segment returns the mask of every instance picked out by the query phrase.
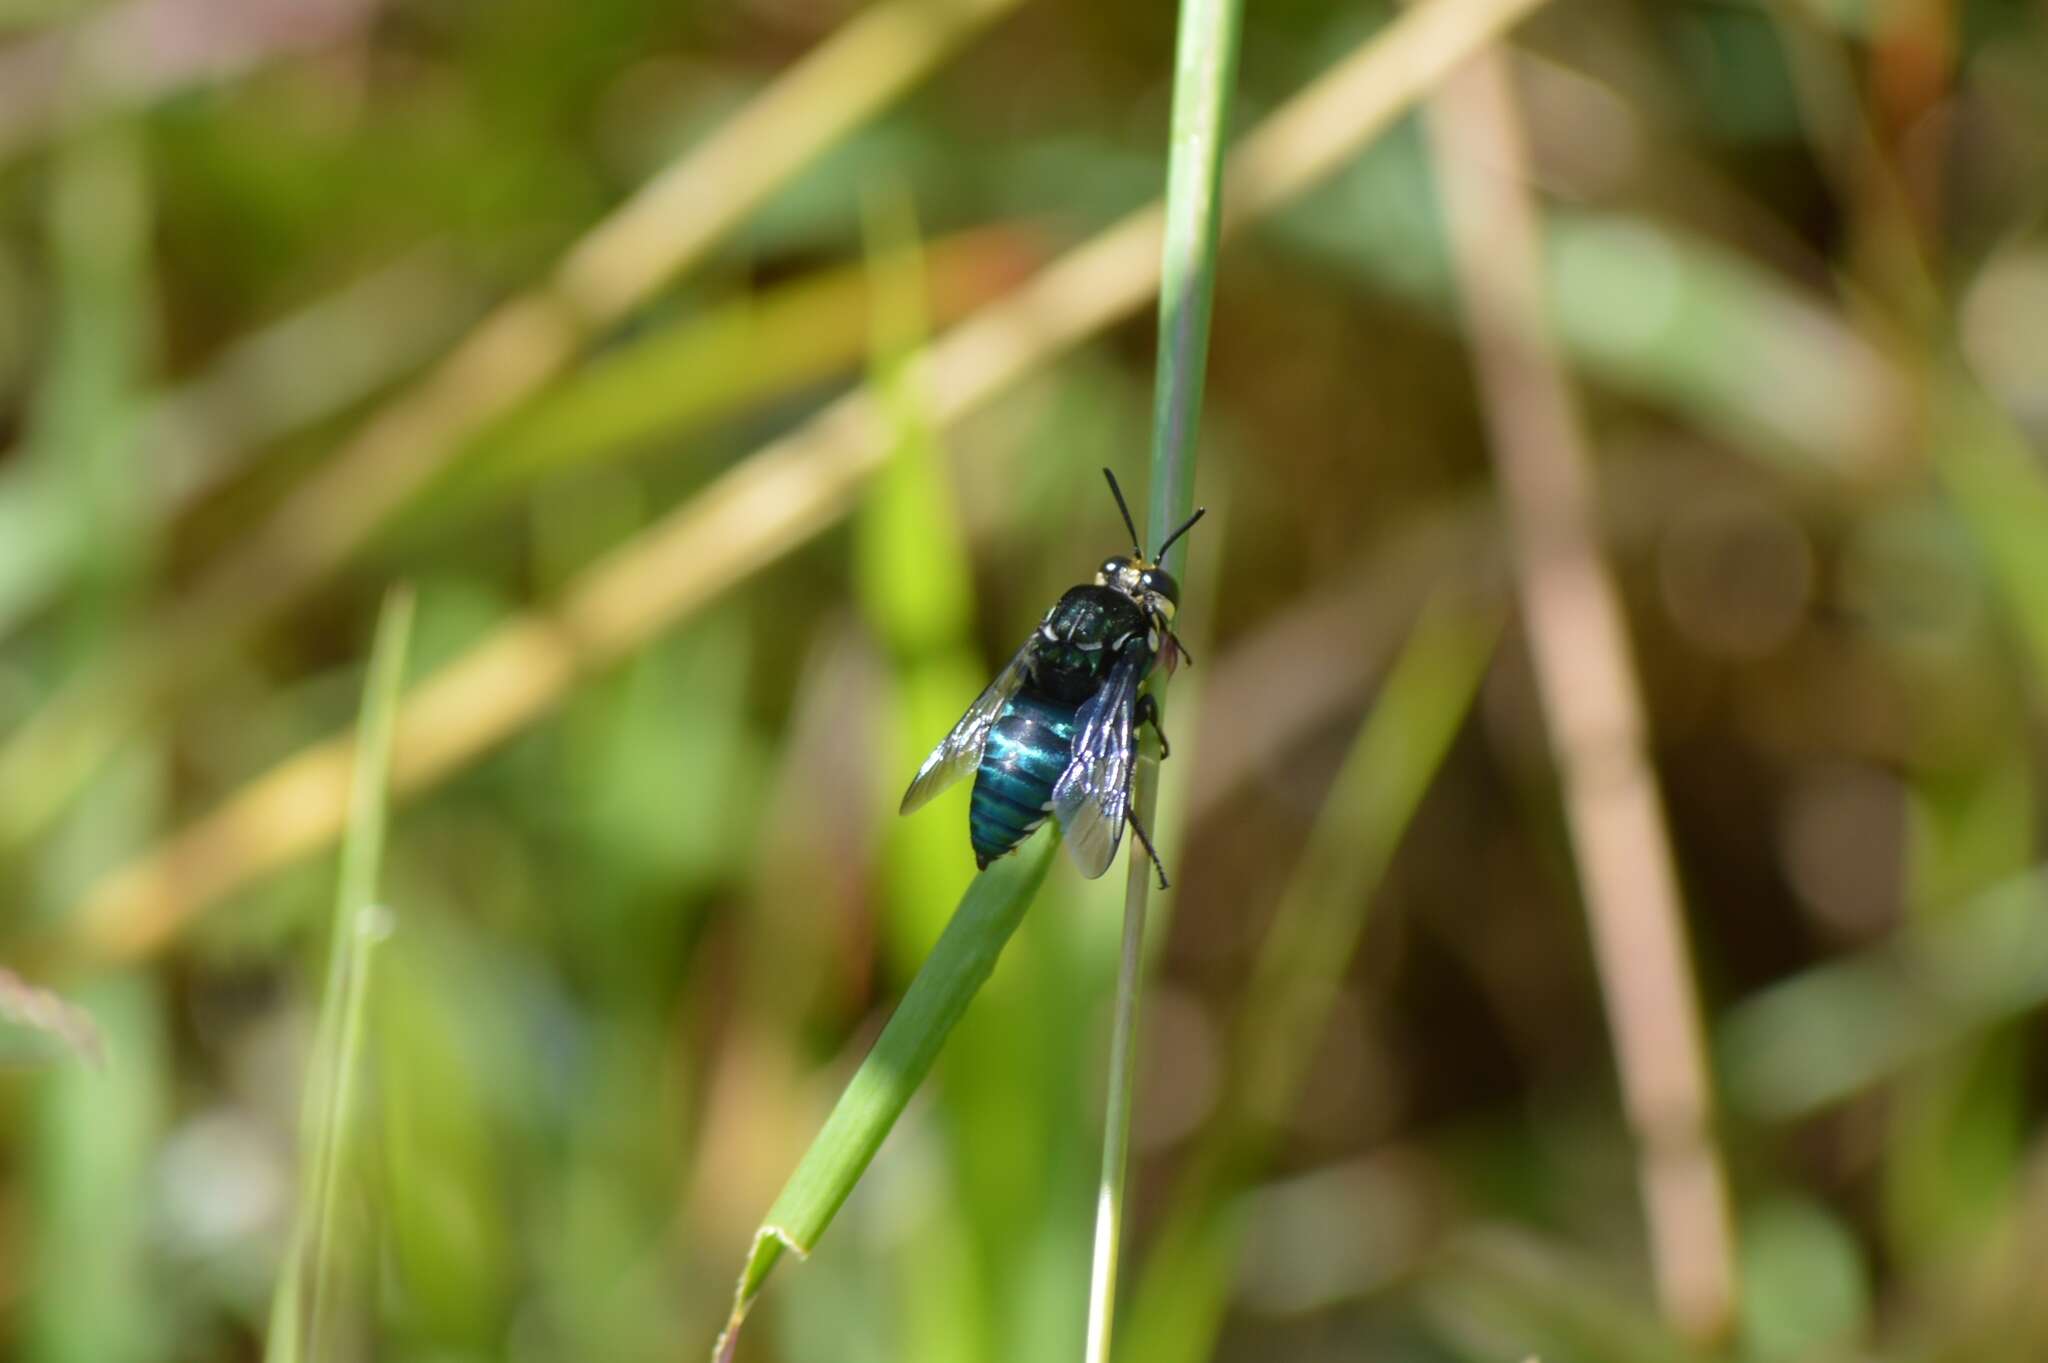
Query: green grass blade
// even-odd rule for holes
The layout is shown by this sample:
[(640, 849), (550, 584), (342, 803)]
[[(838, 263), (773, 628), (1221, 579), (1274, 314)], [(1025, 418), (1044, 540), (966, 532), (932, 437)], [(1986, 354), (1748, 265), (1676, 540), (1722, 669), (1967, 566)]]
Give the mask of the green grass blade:
[(1238, 1249), (1238, 1224), (1228, 1216), (1229, 1198), (1263, 1166), (1274, 1127), (1286, 1119), (1370, 917), (1374, 893), (1469, 711), (1499, 636), (1498, 614), (1438, 603), (1428, 608), (1395, 661), (1358, 735), (1283, 895), (1237, 1017), (1241, 1018), (1222, 1095), (1179, 1184), (1134, 1302), (1125, 1353), (1151, 1363), (1192, 1363), (1211, 1355)]
[[(135, 440), (141, 394), (151, 365), (156, 203), (149, 139), (130, 121), (114, 119), (77, 126), (52, 147), (42, 202), (48, 290), (43, 362), (29, 394), (23, 474), (48, 478), (54, 519), (94, 546), (91, 562), (40, 638), (0, 663), (0, 673), (26, 659), (67, 683), (103, 653), (107, 639), (134, 620), (148, 599), (155, 545), (137, 518), (135, 491), (149, 454)], [(163, 1324), (172, 1300), (152, 1263), (152, 1232), (160, 1185), (157, 1153), (171, 1115), (175, 1082), (169, 1010), (154, 978), (117, 970), (66, 984), (79, 1014), (35, 991), (9, 999), (5, 1010), (73, 1028), (88, 1015), (104, 1030), (105, 1066), (58, 1065), (33, 1082), (22, 1131), (7, 1144), (26, 1177), (25, 1243), (6, 1257), (27, 1266), (10, 1317), (8, 1352), (31, 1363), (153, 1363), (176, 1350)], [(63, 864), (73, 856), (121, 855), (147, 835), (155, 820), (158, 761), (153, 740), (125, 749), (119, 762), (86, 790), (63, 842), (38, 864), (8, 864), (9, 908), (17, 923), (76, 878)], [(11, 548), (0, 553), (0, 572), (29, 567)], [(78, 74), (79, 63), (64, 60), (59, 84)]]
[(362, 1074), (370, 973), (375, 947), (388, 933), (387, 912), (373, 904), (387, 826), (390, 756), (414, 606), (411, 591), (400, 589), (389, 596), (379, 620), (366, 689), (322, 1002), (301, 1116), (301, 1138), (305, 1151), (301, 1202), (289, 1253), (275, 1293), (265, 1356), (274, 1363), (324, 1357), (331, 1333), (341, 1268), (340, 1189), (350, 1165)]
[[(914, 380), (929, 340), (935, 245), (922, 240), (913, 200), (904, 186), (870, 190), (863, 204), (869, 290), (869, 381), (885, 407), (894, 445), (852, 524), (856, 589), (870, 629), (887, 650), (894, 701), (883, 730), (895, 736), (871, 793), (882, 829), (880, 926), (889, 978), (911, 979), (977, 872), (960, 838), (969, 783), (963, 782), (915, 818), (896, 817), (902, 782), (986, 680), (985, 665), (973, 643), (972, 569), (944, 450), (926, 396)], [(1030, 1084), (1031, 1070), (1005, 1051), (1017, 1039), (1010, 1011), (1031, 974), (1028, 946), (1012, 939), (1004, 987), (989, 986), (952, 1034), (933, 1078), (938, 1103), (953, 1119), (941, 1125), (929, 1175), (938, 1191), (923, 1204), (908, 1235), (922, 1252), (891, 1257), (901, 1308), (897, 1348), (914, 1357), (948, 1354), (999, 1356), (995, 1329), (1000, 1271), (979, 1248), (993, 1240), (1018, 1241), (1018, 1228), (988, 1191), (1004, 1186), (974, 1176), (991, 1143), (975, 1139), (991, 1117), (1016, 1131), (1010, 1112), (992, 1113), (981, 1075), (1002, 1074), (1012, 1095)], [(1009, 1142), (997, 1141), (1005, 1157), (1016, 1157)]]
[(65, 141), (54, 164), (47, 225), (54, 241), (56, 298), (50, 363), (35, 394), (28, 441), (35, 471), (47, 471), (62, 505), (52, 518), (94, 549), (65, 609), (61, 643), (62, 666), (84, 672), (94, 666), (111, 638), (134, 623), (152, 564), (154, 540), (146, 531), (138, 490), (145, 477), (149, 453), (136, 440), (151, 352), (151, 238), (154, 214), (146, 142), (139, 129), (116, 123)]
[[(392, 745), (415, 601), (410, 589), (400, 588), (388, 598), (379, 619), (363, 707), (356, 767), (352, 783), (348, 831), (343, 844), (333, 945), (339, 949), (350, 940), (352, 929), (342, 919), (370, 905), (374, 899), (388, 821), (388, 792)], [(337, 981), (330, 957), (330, 986)]]
[(969, 1002), (993, 970), (998, 957), (1029, 907), (1054, 857), (1058, 839), (1043, 834), (976, 877), (918, 975), (759, 1228), (739, 1281), (730, 1320), (713, 1351), (716, 1360), (733, 1358), (740, 1325), (785, 1248), (807, 1257), (874, 1157)]
[[(929, 1081), (944, 1119), (933, 1126), (927, 1180), (932, 1191), (898, 1230), (918, 1251), (894, 1258), (900, 1306), (895, 1347), (899, 1356), (1069, 1360), (1084, 1323), (1085, 1300), (1073, 1289), (1085, 1273), (1086, 1235), (1097, 1152), (1086, 1094), (1100, 1063), (1086, 1029), (1044, 1025), (1047, 1017), (1077, 1017), (1107, 995), (1116, 884), (1069, 882), (1058, 912), (1027, 920), (1005, 949), (1005, 965), (953, 1031)], [(881, 782), (885, 956), (894, 978), (910, 979), (976, 872), (962, 842), (969, 783), (962, 782), (912, 819), (894, 817), (902, 782), (988, 677), (974, 640), (972, 578), (957, 496), (927, 395), (918, 384), (928, 295), (938, 302), (937, 247), (918, 250), (908, 199), (883, 195), (873, 200), (869, 234), (875, 303), (875, 388), (885, 404), (895, 444), (855, 519), (855, 560), (864, 613), (887, 650), (894, 676), (896, 746)]]
[[(1241, 27), (1241, 0), (1182, 0), (1178, 37), (1168, 176), (1164, 210), (1148, 521), (1149, 547), (1155, 547), (1188, 513), (1193, 501), (1194, 453), (1203, 396), (1216, 261), (1221, 239), (1222, 163)], [(1134, 840), (1127, 866), (1125, 920), (1109, 1061), (1108, 1088), (1085, 1350), (1089, 1363), (1106, 1363), (1111, 1346), (1136, 1057), (1136, 1019), (1145, 957), (1144, 932), (1151, 869)], [(1158, 750), (1155, 732), (1134, 768), (1132, 807), (1141, 824), (1155, 826)], [(1185, 539), (1173, 547), (1168, 571), (1184, 568), (1187, 546)], [(1152, 694), (1163, 710), (1166, 675), (1162, 670), (1151, 682)]]
[(22, 1144), (28, 1195), (26, 1263), (34, 1267), (13, 1310), (12, 1355), (32, 1363), (147, 1363), (172, 1356), (163, 1320), (167, 1307), (148, 1263), (149, 1218), (158, 1167), (154, 1160), (171, 1111), (173, 1080), (166, 1008), (156, 983), (137, 971), (100, 974), (76, 989), (76, 1002), (96, 1017), (105, 1034), (107, 1062), (103, 1067), (60, 1065), (39, 1079)]
[[(1217, 254), (1219, 249), (1223, 151), (1241, 27), (1241, 0), (1184, 0), (1179, 34), (1163, 240), (1148, 530), (1155, 543), (1189, 514), (1193, 501), (1194, 453), (1204, 386)], [(1175, 545), (1168, 566), (1176, 574), (1185, 564), (1187, 541)]]
[(900, 697), (894, 726), (900, 738), (876, 792), (884, 817), (885, 945), (899, 979), (912, 974), (966, 888), (974, 867), (961, 853), (959, 830), (965, 818), (964, 785), (940, 798), (943, 808), (906, 821), (895, 818), (903, 772), (912, 771), (986, 680), (985, 667), (973, 645), (972, 567), (942, 446), (925, 396), (914, 380), (928, 337), (926, 301), (931, 260), (919, 239), (912, 203), (901, 195), (874, 195), (867, 204), (868, 275), (873, 281), (868, 324), (872, 354), (869, 381), (885, 405), (893, 446), (854, 522), (854, 567), (863, 613), (888, 653)]

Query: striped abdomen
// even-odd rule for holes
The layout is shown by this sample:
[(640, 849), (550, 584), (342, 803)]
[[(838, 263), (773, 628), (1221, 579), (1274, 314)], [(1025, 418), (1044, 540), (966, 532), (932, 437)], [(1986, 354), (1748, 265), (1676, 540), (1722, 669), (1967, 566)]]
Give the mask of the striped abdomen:
[(1075, 709), (1026, 689), (1009, 700), (988, 733), (970, 802), (970, 835), (978, 866), (984, 866), (1013, 849), (1047, 817), (1053, 787), (1069, 762), (1075, 727)]

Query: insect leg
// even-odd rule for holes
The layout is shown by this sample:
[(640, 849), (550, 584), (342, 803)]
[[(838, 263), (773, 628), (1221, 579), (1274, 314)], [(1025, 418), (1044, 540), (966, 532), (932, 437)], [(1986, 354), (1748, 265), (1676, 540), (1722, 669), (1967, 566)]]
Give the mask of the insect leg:
[(1126, 819), (1140, 843), (1144, 848), (1152, 862), (1158, 876), (1160, 889), (1167, 890), (1170, 886), (1159, 857), (1145, 829), (1138, 819), (1134, 811), (1127, 810)]
[(1171, 756), (1171, 748), (1160, 724), (1157, 705), (1152, 695), (1148, 692), (1139, 696), (1134, 708), (1132, 724), (1133, 732), (1149, 722), (1160, 742), (1162, 760)]

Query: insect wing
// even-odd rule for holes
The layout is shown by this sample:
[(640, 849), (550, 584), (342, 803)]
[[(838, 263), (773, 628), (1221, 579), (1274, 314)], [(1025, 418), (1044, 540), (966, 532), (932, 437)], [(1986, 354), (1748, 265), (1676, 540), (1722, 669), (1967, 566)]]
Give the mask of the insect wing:
[(978, 766), (987, 735), (1008, 700), (1015, 694), (1027, 674), (1033, 645), (1030, 639), (981, 693), (950, 732), (935, 747), (918, 770), (901, 801), (900, 813), (909, 814)]
[(1128, 809), (1133, 750), (1132, 719), (1139, 686), (1147, 667), (1143, 650), (1133, 650), (1117, 662), (1102, 689), (1079, 709), (1071, 760), (1052, 791), (1052, 808), (1061, 825), (1069, 851), (1083, 875), (1098, 878), (1108, 869), (1118, 848)]

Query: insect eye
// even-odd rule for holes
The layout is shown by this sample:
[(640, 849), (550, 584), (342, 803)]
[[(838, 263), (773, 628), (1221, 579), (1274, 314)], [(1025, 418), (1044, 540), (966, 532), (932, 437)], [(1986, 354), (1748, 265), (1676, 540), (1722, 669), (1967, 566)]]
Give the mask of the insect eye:
[(1098, 571), (1098, 583), (1105, 585), (1118, 581), (1128, 566), (1128, 560), (1120, 556), (1115, 556), (1106, 560)]
[(1168, 602), (1178, 606), (1178, 584), (1173, 577), (1162, 569), (1151, 569), (1142, 575), (1140, 581), (1141, 590), (1163, 596)]

